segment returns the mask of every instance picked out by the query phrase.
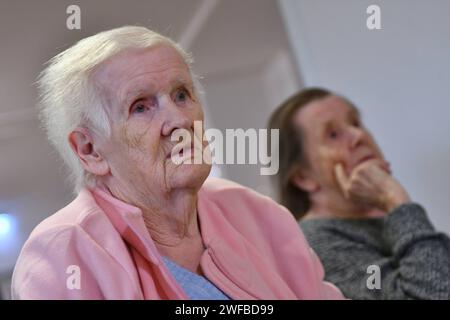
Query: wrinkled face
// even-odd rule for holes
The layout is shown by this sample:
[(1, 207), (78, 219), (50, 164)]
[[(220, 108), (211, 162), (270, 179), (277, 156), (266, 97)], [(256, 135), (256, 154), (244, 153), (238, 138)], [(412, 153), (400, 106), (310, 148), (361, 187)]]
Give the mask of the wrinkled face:
[(348, 175), (359, 164), (365, 161), (376, 158), (380, 159), (384, 158), (378, 146), (372, 136), (362, 124), (358, 111), (352, 107), (343, 99), (337, 96), (329, 96), (322, 99), (314, 101), (298, 110), (294, 118), (295, 125), (300, 126), (303, 135), (304, 149), (308, 166), (306, 170), (309, 177), (313, 177), (317, 183), (321, 188), (337, 190), (338, 186), (335, 177), (334, 170), (335, 164), (342, 163)]
[(183, 163), (175, 164), (171, 159), (171, 152), (177, 141), (171, 141), (171, 134), (178, 129), (186, 129), (192, 132), (192, 143), (194, 121), (203, 121), (203, 112), (195, 94), (189, 69), (182, 58), (175, 49), (165, 44), (149, 48), (122, 52), (105, 63), (94, 75), (94, 81), (103, 93), (108, 106), (112, 132), (111, 136), (101, 143), (100, 151), (107, 161), (114, 181), (121, 192), (138, 197), (160, 196), (178, 188), (199, 188), (209, 173), (211, 167), (207, 164), (189, 164)]

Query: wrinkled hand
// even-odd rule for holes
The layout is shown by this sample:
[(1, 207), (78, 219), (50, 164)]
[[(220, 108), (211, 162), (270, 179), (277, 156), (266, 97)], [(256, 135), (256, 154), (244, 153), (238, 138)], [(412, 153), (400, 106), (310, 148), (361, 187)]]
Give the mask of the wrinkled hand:
[(342, 164), (335, 165), (335, 175), (342, 192), (346, 198), (366, 206), (375, 207), (388, 213), (400, 205), (410, 201), (409, 197), (406, 191), (398, 181), (391, 175), (388, 167), (384, 161), (377, 159), (373, 159), (364, 162), (354, 168), (348, 177)]

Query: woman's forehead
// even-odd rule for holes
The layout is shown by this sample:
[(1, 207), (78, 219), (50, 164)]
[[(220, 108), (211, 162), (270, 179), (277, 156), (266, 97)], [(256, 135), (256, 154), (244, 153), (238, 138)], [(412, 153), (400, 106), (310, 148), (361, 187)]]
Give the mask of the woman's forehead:
[(192, 81), (189, 69), (185, 62), (178, 52), (173, 48), (166, 45), (149, 48), (128, 50), (117, 55), (108, 61), (95, 73), (94, 78), (96, 85), (102, 89), (103, 93), (108, 95), (110, 99), (115, 101), (120, 104), (125, 103), (137, 95), (144, 93), (154, 92), (166, 87), (181, 84), (192, 85)]
[(180, 77), (180, 76), (189, 77), (189, 70), (184, 60), (178, 52), (173, 48), (167, 45), (159, 45), (151, 48), (135, 49), (128, 49), (116, 55), (104, 62), (100, 68), (96, 71), (94, 76), (97, 82), (100, 82), (103, 86), (114, 87), (128, 82), (134, 79), (140, 78), (145, 79), (145, 75), (151, 77), (164, 79), (169, 76)]
[(328, 122), (337, 119), (342, 118), (346, 118), (351, 115), (358, 116), (358, 111), (346, 101), (342, 98), (338, 96), (331, 96), (312, 102), (302, 108), (298, 110), (295, 116), (297, 123), (304, 125), (308, 123), (314, 126), (315, 125)]

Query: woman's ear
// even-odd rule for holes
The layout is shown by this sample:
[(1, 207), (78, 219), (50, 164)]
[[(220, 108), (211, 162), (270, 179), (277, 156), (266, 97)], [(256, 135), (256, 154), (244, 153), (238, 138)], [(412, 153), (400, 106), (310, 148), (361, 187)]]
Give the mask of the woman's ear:
[(93, 174), (99, 176), (106, 175), (109, 171), (109, 166), (106, 160), (98, 152), (92, 136), (89, 131), (85, 128), (77, 127), (70, 133), (68, 137), (69, 143), (72, 149), (79, 159), (84, 169)]
[(295, 171), (292, 175), (290, 181), (293, 185), (297, 186), (300, 189), (308, 193), (312, 193), (320, 189), (319, 183), (310, 175), (306, 169), (297, 168)]

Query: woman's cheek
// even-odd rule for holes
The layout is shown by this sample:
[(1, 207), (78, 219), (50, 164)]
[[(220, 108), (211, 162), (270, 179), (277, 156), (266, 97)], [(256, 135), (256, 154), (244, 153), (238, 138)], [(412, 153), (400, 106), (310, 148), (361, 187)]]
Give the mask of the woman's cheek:
[(347, 173), (349, 175), (352, 169), (350, 166), (350, 161), (348, 153), (343, 149), (337, 149), (334, 151), (333, 160), (333, 170), (334, 172), (334, 167), (338, 164), (342, 164), (344, 167)]
[(348, 175), (351, 168), (350, 169), (349, 166), (348, 155), (347, 157), (346, 153), (341, 150), (335, 149), (327, 149), (324, 153), (324, 154), (322, 158), (325, 159), (325, 169), (327, 173), (328, 178), (333, 181), (335, 180), (335, 168), (337, 164), (342, 164), (344, 167)]
[(313, 166), (316, 166), (317, 170), (315, 170), (317, 175), (320, 175), (321, 180), (325, 179), (329, 181), (332, 177), (332, 173), (334, 160), (335, 157), (332, 151), (328, 148), (323, 147), (319, 147), (318, 151), (315, 157), (311, 159), (312, 161)]

